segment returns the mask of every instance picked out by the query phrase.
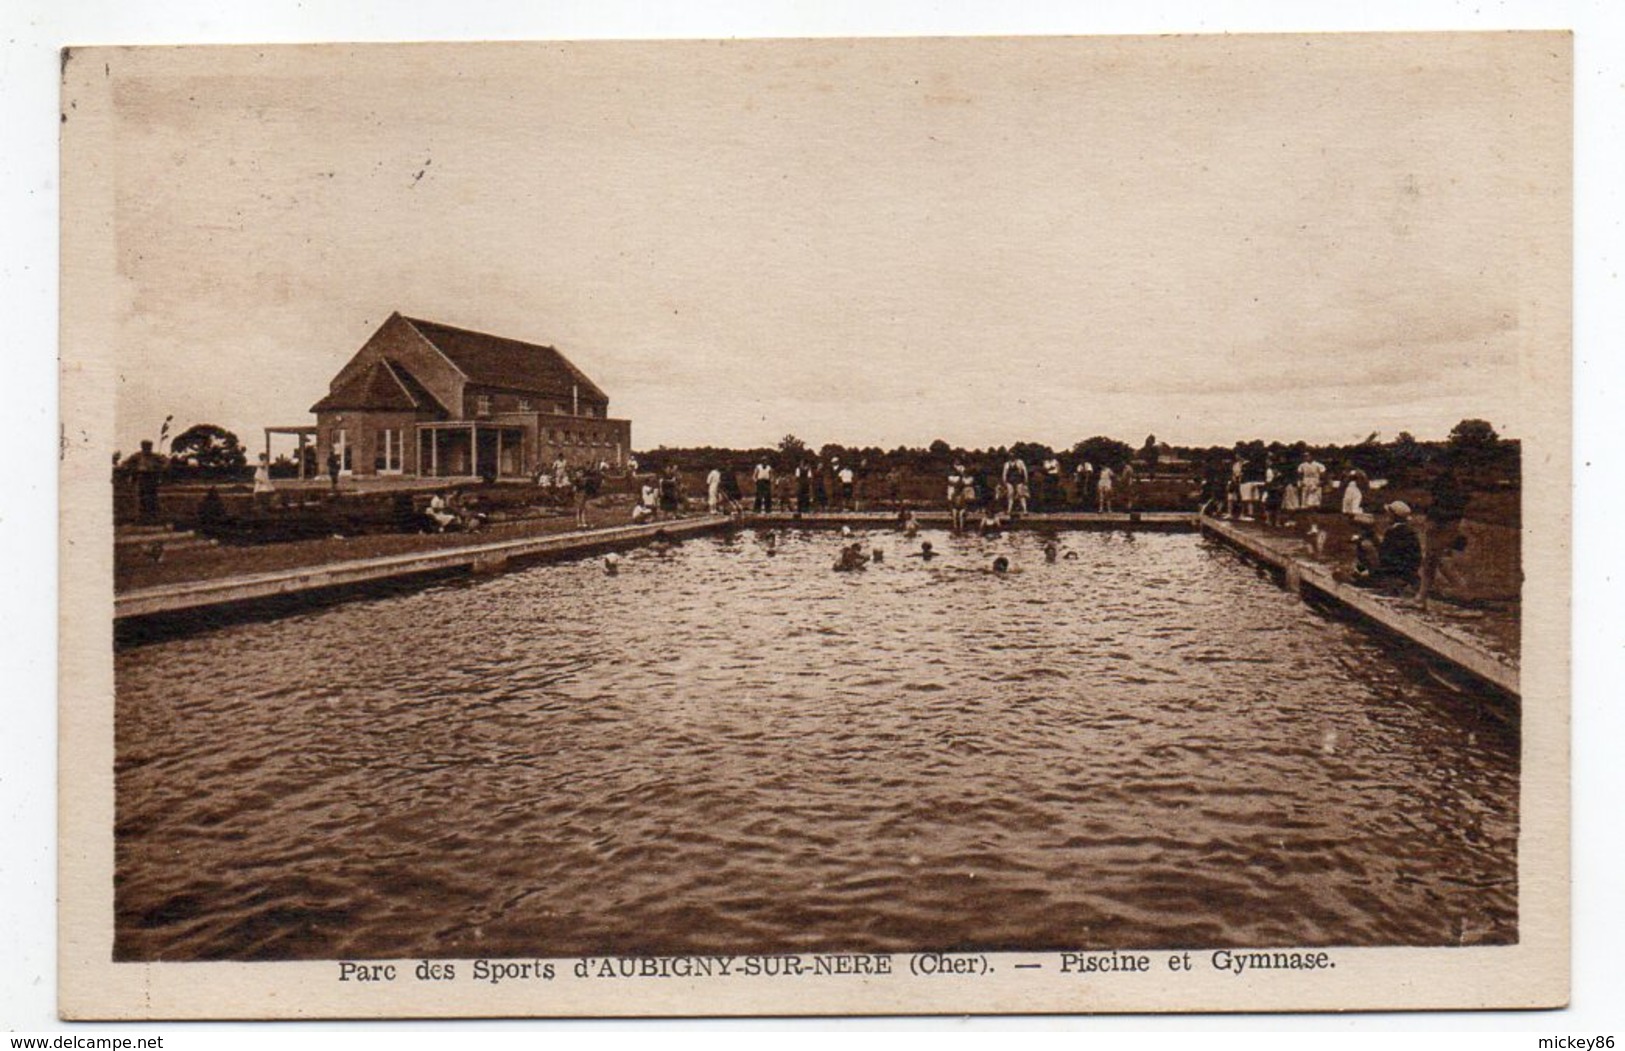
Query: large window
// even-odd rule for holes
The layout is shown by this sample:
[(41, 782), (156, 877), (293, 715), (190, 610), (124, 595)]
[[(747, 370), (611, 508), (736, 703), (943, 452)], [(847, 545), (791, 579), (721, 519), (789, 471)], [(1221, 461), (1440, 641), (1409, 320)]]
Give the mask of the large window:
[(400, 429), (386, 429), (379, 430), (375, 452), (375, 470), (380, 473), (396, 474), (401, 473), (403, 452), (402, 445), (402, 433)]

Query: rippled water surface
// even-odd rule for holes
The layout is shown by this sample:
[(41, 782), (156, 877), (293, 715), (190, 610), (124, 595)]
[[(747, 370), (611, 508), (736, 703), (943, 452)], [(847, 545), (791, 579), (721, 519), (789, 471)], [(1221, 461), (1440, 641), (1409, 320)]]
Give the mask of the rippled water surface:
[[(625, 556), (618, 576), (589, 559), (374, 599), (127, 649), (117, 654), (117, 955), (123, 959), (304, 958), (1000, 948), (1450, 944), (1516, 941), (1517, 734), (1481, 713), (1482, 698), (1445, 688), (1364, 631), (1320, 617), (1228, 554), (1188, 535), (1064, 534), (1061, 547), (1080, 556), (1046, 565), (1032, 533), (990, 542), (926, 533), (943, 556), (924, 563), (890, 533), (865, 538), (888, 549), (885, 562), (862, 573), (831, 573), (838, 535), (783, 532), (775, 557), (748, 531)], [(1003, 578), (982, 570), (1000, 552), (1019, 570)]]

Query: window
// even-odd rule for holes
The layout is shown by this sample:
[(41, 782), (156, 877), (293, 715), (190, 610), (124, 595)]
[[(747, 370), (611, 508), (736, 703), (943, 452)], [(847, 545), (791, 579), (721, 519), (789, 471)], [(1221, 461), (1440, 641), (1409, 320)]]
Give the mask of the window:
[(518, 400), (518, 411), (525, 412), (530, 412), (532, 407), (530, 400), (526, 398), (522, 398)]
[(476, 397), (476, 415), (489, 415), (492, 409), (491, 400), (491, 396), (482, 394)]
[(381, 473), (400, 473), (402, 469), (402, 437), (400, 429), (385, 428), (380, 431), (375, 453), (375, 470)]

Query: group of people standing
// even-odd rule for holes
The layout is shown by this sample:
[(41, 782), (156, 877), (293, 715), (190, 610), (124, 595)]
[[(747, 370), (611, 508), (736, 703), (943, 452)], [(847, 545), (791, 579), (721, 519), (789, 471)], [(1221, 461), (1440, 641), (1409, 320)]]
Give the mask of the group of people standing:
[[(1136, 509), (1140, 484), (1132, 463), (1096, 465), (1082, 460), (1070, 473), (1072, 482), (1058, 457), (1051, 455), (1035, 466), (1014, 455), (973, 467), (964, 459), (955, 461), (947, 477), (946, 502), (961, 529), (970, 511), (995, 513), (1009, 519), (1031, 512), (1078, 510), (1107, 512)], [(771, 513), (776, 510), (797, 514), (872, 510), (881, 507), (902, 508), (903, 471), (897, 467), (876, 473), (866, 458), (844, 461), (839, 457), (800, 459), (786, 472), (764, 457), (744, 471), (750, 488), (749, 506), (740, 487), (740, 473), (731, 467), (712, 467), (705, 476), (706, 504), (709, 513)], [(682, 505), (681, 479), (675, 465), (671, 465), (644, 482), (634, 515), (641, 520), (663, 511), (676, 512)]]
[[(860, 511), (868, 501), (872, 473), (867, 459), (843, 462), (837, 455), (826, 462), (815, 459), (801, 459), (786, 478), (776, 475), (772, 464), (765, 459), (757, 462), (751, 473), (754, 485), (753, 512), (769, 513), (773, 510), (776, 497), (781, 507), (792, 506), (796, 514), (830, 511)], [(894, 470), (888, 474), (895, 499), (896, 482), (901, 476)]]
[(537, 473), (537, 485), (565, 495), (573, 505), (577, 527), (586, 528), (589, 524), (587, 512), (588, 502), (599, 495), (611, 466), (606, 462), (571, 465), (561, 454), (548, 466)]
[(1349, 467), (1328, 487), (1329, 470), (1306, 449), (1300, 450), (1294, 463), (1276, 460), (1266, 451), (1249, 458), (1240, 446), (1222, 477), (1210, 475), (1205, 486), (1203, 511), (1242, 521), (1256, 521), (1275, 528), (1294, 526), (1293, 513), (1307, 513), (1306, 538), (1316, 555), (1322, 551), (1329, 534), (1312, 513), (1338, 514), (1353, 531), (1349, 538), (1352, 561), (1337, 571), (1339, 580), (1391, 593), (1413, 593), (1423, 605), (1438, 584), (1464, 586), (1460, 560), (1468, 544), (1461, 526), (1468, 497), (1452, 468), (1437, 473), (1429, 486), (1427, 507), (1419, 528), (1417, 515), (1408, 501), (1396, 499), (1367, 507), (1377, 486), (1360, 468)]
[[(1065, 510), (1068, 502), (1062, 465), (1057, 457), (1049, 456), (1035, 469), (1015, 455), (998, 462), (990, 463), (978, 470), (970, 467), (963, 460), (955, 462), (947, 478), (946, 498), (955, 531), (965, 530), (970, 512), (980, 510), (985, 524), (988, 515), (1001, 516), (1007, 521), (1027, 513)], [(1090, 461), (1081, 461), (1075, 466), (1071, 504), (1074, 509), (1107, 512), (1135, 509), (1139, 495), (1139, 482), (1131, 463), (1096, 466)]]
[[(1295, 465), (1276, 459), (1267, 452), (1249, 458), (1240, 447), (1222, 479), (1209, 478), (1204, 495), (1204, 510), (1214, 510), (1221, 503), (1226, 517), (1262, 521), (1278, 526), (1284, 513), (1319, 510), (1323, 506), (1327, 469), (1307, 449), (1301, 452)], [(1362, 495), (1370, 486), (1362, 474), (1355, 470), (1345, 480), (1344, 499), (1354, 499), (1356, 512)]]
[[(642, 480), (633, 512), (634, 522), (679, 515), (685, 505), (685, 496), (681, 477), (675, 464), (670, 464), (663, 470)], [(718, 489), (721, 483), (720, 472), (713, 470), (710, 485), (711, 508), (713, 512), (717, 509)]]

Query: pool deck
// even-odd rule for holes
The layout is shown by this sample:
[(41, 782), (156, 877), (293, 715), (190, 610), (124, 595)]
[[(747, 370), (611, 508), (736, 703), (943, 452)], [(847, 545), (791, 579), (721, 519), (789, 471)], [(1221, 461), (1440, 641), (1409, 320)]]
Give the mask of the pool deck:
[(1336, 580), (1324, 565), (1294, 555), (1278, 541), (1248, 531), (1226, 521), (1204, 516), (1200, 521), (1200, 529), (1256, 561), (1281, 572), (1284, 586), (1297, 594), (1308, 592), (1352, 611), (1450, 665), (1492, 685), (1514, 697), (1520, 697), (1519, 665), (1466, 638), (1453, 634), (1425, 621), (1418, 613), (1398, 607), (1370, 592)]
[(450, 571), (495, 572), (518, 560), (562, 556), (631, 545), (651, 539), (660, 531), (677, 538), (724, 528), (733, 520), (722, 516), (704, 515), (694, 518), (528, 537), (401, 554), (349, 560), (253, 574), (153, 586), (115, 594), (114, 621), (229, 606), (309, 592), (323, 591)]

